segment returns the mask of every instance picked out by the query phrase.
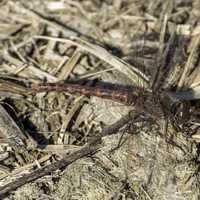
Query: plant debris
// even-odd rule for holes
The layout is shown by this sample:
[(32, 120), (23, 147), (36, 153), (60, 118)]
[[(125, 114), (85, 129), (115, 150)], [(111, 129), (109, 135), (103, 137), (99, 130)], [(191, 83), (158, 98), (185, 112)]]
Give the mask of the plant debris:
[(153, 200), (174, 199), (195, 200), (199, 199), (200, 190), (199, 183), (199, 144), (200, 138), (199, 127), (200, 89), (199, 74), (200, 26), (199, 22), (200, 12), (200, 4), (198, 0), (177, 1), (145, 0), (147, 1), (115, 0), (55, 1), (45, 0), (25, 1), (21, 0), (17, 1), (0, 1), (0, 53), (0, 167), (0, 198), (9, 200), (34, 199), (109, 199), (115, 200), (122, 199)]

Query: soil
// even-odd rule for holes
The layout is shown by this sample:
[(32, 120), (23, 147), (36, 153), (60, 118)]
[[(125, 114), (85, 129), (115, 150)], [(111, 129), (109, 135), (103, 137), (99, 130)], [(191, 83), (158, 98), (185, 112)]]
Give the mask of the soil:
[[(75, 0), (41, 0), (27, 1), (1, 0), (0, 5), (0, 95), (1, 101), (0, 126), (0, 196), (4, 186), (13, 183), (21, 177), (35, 172), (61, 160), (83, 148), (94, 138), (99, 136), (105, 129), (118, 121), (131, 112), (138, 113), (138, 121), (131, 120), (113, 133), (99, 139), (99, 145), (95, 152), (70, 163), (64, 167), (58, 167), (50, 172), (6, 193), (2, 199), (11, 200), (32, 200), (36, 199), (47, 200), (119, 200), (124, 199), (129, 200), (196, 200), (200, 199), (199, 154), (199, 82), (200, 12), (200, 1), (196, 0), (104, 0)], [(138, 108), (137, 104), (129, 106), (103, 98), (54, 91), (33, 93), (30, 88), (30, 84), (61, 83), (67, 82), (90, 86), (109, 84), (140, 88), (140, 95), (144, 95), (143, 110)], [(145, 102), (147, 91), (155, 98), (149, 105)], [(161, 101), (168, 102), (167, 97), (163, 93), (177, 98), (169, 98), (169, 104), (163, 106)], [(158, 110), (159, 118), (153, 114)]]

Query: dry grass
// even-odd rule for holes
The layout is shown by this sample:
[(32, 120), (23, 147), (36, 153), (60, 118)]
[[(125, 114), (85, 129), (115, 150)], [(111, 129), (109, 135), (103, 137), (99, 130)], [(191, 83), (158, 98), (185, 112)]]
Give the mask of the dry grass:
[[(60, 169), (21, 187), (4, 199), (16, 200), (51, 199), (114, 200), (122, 199), (153, 200), (173, 199), (178, 200), (197, 200), (199, 196), (199, 112), (199, 51), (200, 43), (199, 30), (200, 4), (198, 0), (184, 1), (138, 0), (76, 1), (69, 0), (63, 1), (37, 0), (33, 1), (13, 0), (0, 2), (0, 91), (2, 111), (0, 118), (7, 119), (12, 128), (0, 128), (1, 135), (0, 156), (0, 186), (9, 183), (21, 176), (48, 165), (81, 148), (105, 127), (117, 121), (129, 112), (133, 107), (94, 97), (88, 98), (84, 96), (53, 92), (44, 92), (33, 95), (28, 88), (30, 83), (77, 81), (90, 85), (94, 84), (95, 79), (116, 84), (136, 86), (148, 91), (156, 90), (157, 93), (167, 90), (178, 91), (175, 98), (186, 98), (194, 101), (177, 104), (176, 112), (169, 124), (165, 133), (165, 119), (159, 119), (153, 123), (149, 120), (133, 124), (129, 123), (115, 135), (104, 137), (99, 151), (92, 156), (83, 158), (71, 164), (65, 169)], [(185, 104), (189, 105), (191, 117), (182, 116)], [(22, 151), (19, 145), (20, 140), (29, 150)], [(14, 129), (20, 132), (18, 136), (13, 136)], [(25, 133), (26, 139), (19, 135)]]

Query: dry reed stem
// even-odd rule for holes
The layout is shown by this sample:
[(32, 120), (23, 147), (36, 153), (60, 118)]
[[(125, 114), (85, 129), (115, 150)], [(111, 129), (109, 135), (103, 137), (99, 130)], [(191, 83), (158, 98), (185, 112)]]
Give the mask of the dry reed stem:
[(138, 83), (141, 87), (141, 84), (143, 87), (147, 87), (148, 79), (145, 74), (144, 74), (136, 68), (134, 68), (130, 65), (124, 61), (121, 60), (121, 59), (114, 56), (108, 52), (102, 47), (95, 45), (84, 40), (76, 37), (72, 37), (72, 35), (69, 39), (57, 38), (45, 36), (36, 36), (33, 38), (39, 39), (50, 40), (54, 40), (59, 42), (68, 43), (72, 45), (74, 45), (80, 48), (80, 49), (88, 52), (109, 64), (115, 68), (120, 72), (124, 74), (137, 85)]

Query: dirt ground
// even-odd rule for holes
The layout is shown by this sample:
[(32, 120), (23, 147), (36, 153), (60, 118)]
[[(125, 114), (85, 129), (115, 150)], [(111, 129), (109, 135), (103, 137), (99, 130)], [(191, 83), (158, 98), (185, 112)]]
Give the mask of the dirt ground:
[[(32, 1), (18, 0), (1, 0), (0, 5), (0, 132), (0, 199), (13, 200), (153, 200), (200, 200), (199, 169), (200, 135), (199, 128), (200, 120), (199, 105), (200, 91), (199, 87), (200, 51), (200, 0), (194, 0), (83, 0), (36, 0)], [(115, 100), (121, 98), (127, 100), (122, 92), (118, 96), (111, 92), (111, 99), (86, 95), (84, 88), (78, 94), (71, 91), (32, 91), (38, 87), (49, 83), (53, 85), (64, 83), (77, 84), (91, 88), (100, 96), (98, 88), (110, 85), (118, 92), (122, 86), (123, 91), (138, 91), (137, 95), (142, 97), (129, 105)], [(80, 151), (95, 138), (125, 116), (133, 112), (138, 114), (137, 121), (129, 120), (115, 131), (101, 137), (95, 147), (95, 153), (90, 153), (75, 159), (67, 164), (60, 165), (40, 176), (36, 175), (45, 171), (47, 166), (66, 160), (68, 156)], [(35, 178), (28, 180), (29, 175)]]

